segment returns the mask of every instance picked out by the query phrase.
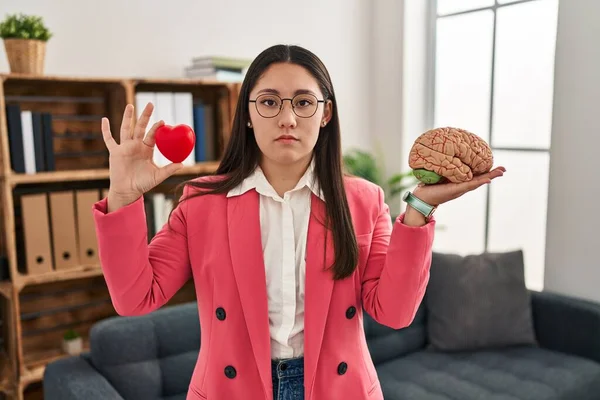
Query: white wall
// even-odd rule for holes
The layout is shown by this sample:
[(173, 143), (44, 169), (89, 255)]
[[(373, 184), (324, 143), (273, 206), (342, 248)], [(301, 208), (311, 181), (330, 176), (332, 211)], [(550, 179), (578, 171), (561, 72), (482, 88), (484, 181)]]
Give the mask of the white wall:
[[(427, 68), (430, 36), (427, 27), (429, 15), (428, 0), (380, 0), (373, 3), (372, 20), (372, 51), (371, 55), (372, 65), (372, 93), (373, 97), (371, 113), (372, 148), (375, 154), (382, 157), (381, 163), (387, 176), (408, 170), (408, 153), (415, 139), (428, 129), (429, 72)], [(389, 202), (392, 214), (398, 214), (406, 207), (398, 196), (394, 201)]]
[[(408, 163), (408, 156), (413, 143), (419, 135), (432, 128), (430, 115), (433, 111), (431, 106), (433, 97), (432, 89), (433, 85), (431, 73), (433, 69), (433, 58), (430, 52), (432, 48), (431, 44), (433, 39), (431, 30), (430, 1), (416, 0), (404, 0), (405, 8), (403, 37), (404, 43), (403, 82), (404, 87), (403, 96), (404, 110), (402, 122), (402, 144), (397, 168), (404, 172), (410, 170)], [(401, 209), (405, 209), (405, 204), (400, 202)]]
[(432, 128), (430, 122), (431, 104), (433, 83), (431, 77), (433, 57), (430, 53), (433, 39), (430, 28), (431, 24), (429, 1), (417, 0), (404, 0), (405, 13), (403, 35), (404, 46), (403, 79), (404, 90), (403, 94), (404, 112), (402, 122), (402, 151), (401, 166), (402, 170), (408, 170), (408, 154), (416, 138), (424, 132)]
[(555, 86), (547, 227), (545, 289), (584, 298), (600, 301), (600, 264), (598, 260), (600, 245), (600, 214), (597, 209), (600, 196), (600, 182), (597, 165), (600, 142), (598, 127), (598, 108), (600, 104), (600, 52), (597, 41), (600, 36), (600, 2), (596, 0), (560, 1), (555, 70)]
[[(112, 76), (181, 77), (183, 67), (190, 63), (192, 57), (204, 55), (226, 55), (252, 58), (265, 48), (278, 43), (301, 45), (315, 52), (326, 64), (332, 77), (338, 100), (345, 147), (355, 146), (370, 147), (368, 106), (370, 99), (369, 83), (370, 65), (368, 54), (370, 31), (369, 21), (370, 3), (362, 0), (306, 0), (301, 3), (287, 3), (274, 0), (243, 1), (239, 0), (172, 0), (167, 2), (156, 0), (105, 0), (101, 3), (77, 0), (48, 1), (44, 0), (2, 0), (0, 4), (0, 19), (8, 13), (24, 12), (42, 16), (55, 35), (47, 45), (46, 74), (88, 76)], [(0, 71), (8, 73), (9, 67), (2, 45), (0, 55)]]
[[(383, 169), (384, 174), (391, 175), (401, 170), (401, 161), (400, 157), (402, 142), (402, 123), (404, 116), (403, 80), (404, 46), (403, 34), (404, 10), (404, 1), (384, 1), (372, 2), (371, 39), (372, 46), (370, 55), (371, 63), (372, 98), (370, 111), (371, 119), (370, 129), (372, 133), (372, 145), (373, 154), (377, 156)], [(399, 202), (391, 205), (392, 214), (397, 214)]]

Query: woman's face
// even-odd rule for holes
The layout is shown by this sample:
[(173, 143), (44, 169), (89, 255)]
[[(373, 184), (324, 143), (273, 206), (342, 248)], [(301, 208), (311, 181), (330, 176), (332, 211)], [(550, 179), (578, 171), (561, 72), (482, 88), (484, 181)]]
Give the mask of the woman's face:
[[(250, 102), (249, 107), (250, 118), (256, 141), (262, 153), (263, 161), (268, 161), (277, 164), (293, 164), (310, 160), (321, 127), (328, 122), (331, 117), (331, 102), (322, 103), (323, 95), (315, 78), (304, 68), (295, 64), (287, 63), (277, 63), (270, 66), (264, 73), (250, 93), (250, 100), (256, 103)], [(294, 99), (293, 104), (287, 99)]]

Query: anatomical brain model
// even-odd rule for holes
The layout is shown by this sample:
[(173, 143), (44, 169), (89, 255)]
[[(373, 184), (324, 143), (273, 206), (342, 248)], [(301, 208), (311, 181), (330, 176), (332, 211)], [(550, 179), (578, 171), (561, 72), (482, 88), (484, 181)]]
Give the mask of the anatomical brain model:
[(485, 141), (476, 135), (463, 129), (448, 127), (431, 129), (419, 136), (415, 141), (409, 155), (409, 165), (413, 170), (415, 177), (425, 184), (436, 184), (444, 179), (454, 183), (469, 181), (475, 176), (483, 174), (490, 171), (493, 164), (493, 157), (491, 149)]

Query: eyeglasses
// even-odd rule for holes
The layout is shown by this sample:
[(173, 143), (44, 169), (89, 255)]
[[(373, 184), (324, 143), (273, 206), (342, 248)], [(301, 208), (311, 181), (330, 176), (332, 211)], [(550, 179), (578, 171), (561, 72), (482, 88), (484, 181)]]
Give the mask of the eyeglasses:
[(248, 101), (255, 104), (257, 112), (264, 118), (274, 118), (280, 113), (283, 107), (283, 101), (288, 100), (291, 102), (293, 111), (298, 117), (305, 118), (310, 118), (316, 113), (319, 103), (324, 103), (324, 100), (318, 100), (317, 97), (311, 94), (299, 94), (293, 97), (292, 99), (288, 98), (283, 99), (277, 95), (273, 94), (264, 94), (259, 96), (254, 100), (250, 100)]

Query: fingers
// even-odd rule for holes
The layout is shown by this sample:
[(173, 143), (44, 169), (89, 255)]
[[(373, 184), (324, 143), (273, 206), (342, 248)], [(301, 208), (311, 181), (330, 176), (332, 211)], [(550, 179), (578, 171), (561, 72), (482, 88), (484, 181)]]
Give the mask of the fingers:
[(158, 169), (157, 184), (161, 183), (166, 179), (172, 175), (179, 170), (183, 168), (183, 164), (181, 163), (172, 163)]
[(503, 176), (506, 170), (504, 167), (500, 166), (492, 170), (486, 174), (481, 177), (487, 179), (490, 181), (496, 178)]
[(152, 125), (146, 136), (143, 140), (144, 144), (145, 144), (150, 147), (154, 147), (155, 143), (155, 133), (158, 128), (159, 127), (165, 124), (164, 123), (164, 122), (165, 121), (161, 120)]
[(143, 139), (151, 116), (153, 111), (154, 107), (152, 103), (148, 103), (144, 109), (140, 117), (135, 126), (134, 131), (133, 137), (136, 139)]
[(112, 135), (110, 128), (109, 120), (105, 117), (103, 117), (101, 121), (101, 128), (104, 141), (106, 146), (109, 151), (110, 152), (117, 145)]
[(485, 184), (487, 184), (491, 183), (491, 179), (486, 175), (482, 176), (472, 180), (473, 181), (468, 182), (467, 188), (468, 192), (469, 190), (473, 190)]
[(125, 107), (120, 133), (120, 139), (121, 143), (132, 138), (132, 131), (133, 115), (134, 109), (133, 105), (129, 104)]
[(493, 170), (485, 174), (475, 177), (469, 181), (458, 183), (445, 183), (441, 185), (446, 188), (444, 195), (439, 196), (443, 198), (443, 200), (437, 203), (439, 204), (458, 198), (469, 192), (474, 190), (486, 184), (490, 184), (492, 180), (503, 175), (506, 170), (504, 167), (498, 167)]
[(491, 183), (492, 180), (499, 177), (503, 175), (506, 170), (504, 167), (498, 167), (485, 174), (479, 176), (475, 178), (470, 181), (459, 184), (459, 192), (464, 193), (477, 189), (483, 185)]

